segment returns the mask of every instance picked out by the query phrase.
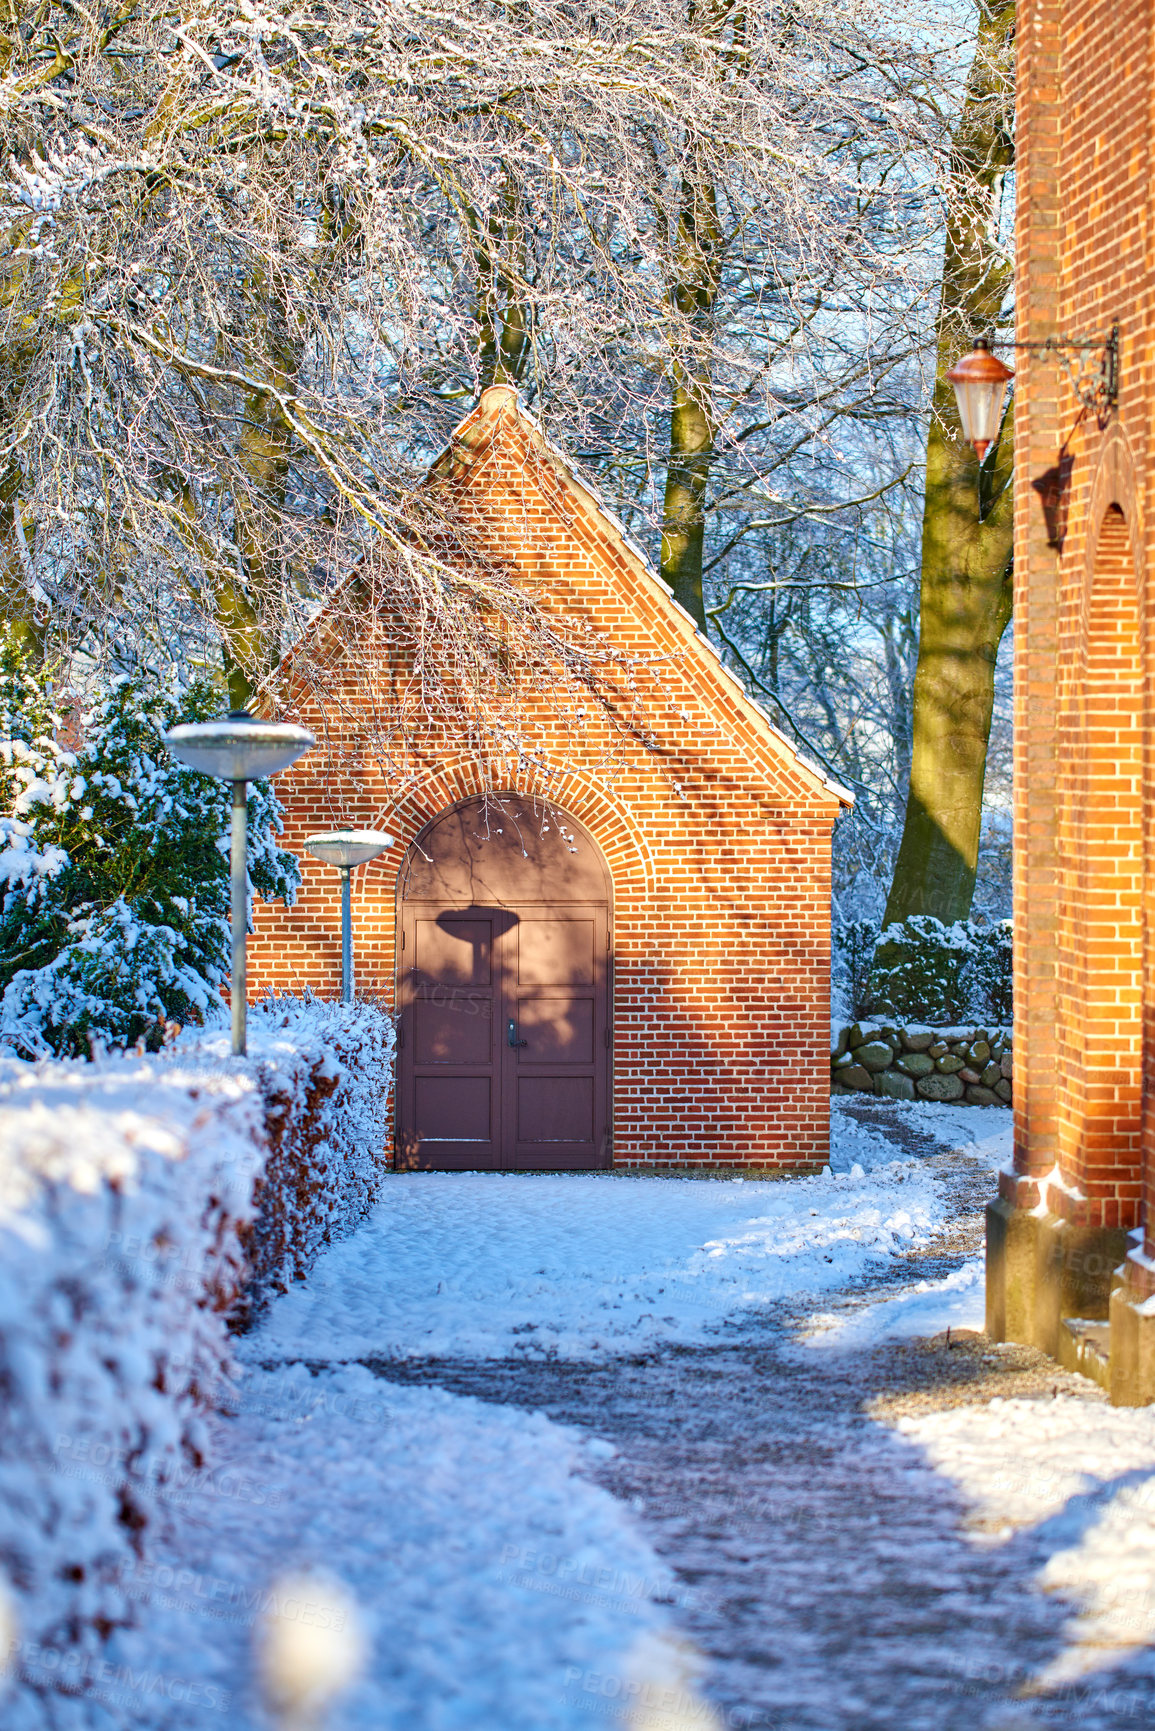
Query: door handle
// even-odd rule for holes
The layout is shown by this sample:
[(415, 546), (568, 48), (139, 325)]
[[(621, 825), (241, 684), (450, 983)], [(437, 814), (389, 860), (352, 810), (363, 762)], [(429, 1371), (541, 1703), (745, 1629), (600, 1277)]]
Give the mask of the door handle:
[(528, 1046), (528, 1041), (517, 1038), (517, 1025), (516, 1020), (511, 1018), (507, 1024), (507, 1043), (510, 1048), (518, 1048)]

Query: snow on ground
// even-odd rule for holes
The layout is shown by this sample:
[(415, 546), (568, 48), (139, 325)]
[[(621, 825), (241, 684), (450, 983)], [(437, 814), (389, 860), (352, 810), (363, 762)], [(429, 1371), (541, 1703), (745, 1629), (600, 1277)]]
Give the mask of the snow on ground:
[(805, 1345), (826, 1350), (862, 1350), (885, 1339), (931, 1337), (950, 1328), (981, 1331), (985, 1325), (985, 1288), (983, 1260), (975, 1257), (941, 1281), (920, 1281), (894, 1298), (839, 1313), (814, 1315), (803, 1338)]
[[(668, 1731), (719, 1724), (694, 1691), (694, 1658), (671, 1635), (681, 1617), (709, 1609), (659, 1561), (629, 1512), (587, 1477), (613, 1450), (536, 1412), (377, 1379), (352, 1357), (610, 1357), (672, 1341), (699, 1341), (787, 1296), (833, 1290), (899, 1251), (930, 1241), (947, 1206), (925, 1161), (894, 1159), (894, 1144), (853, 1117), (835, 1113), (831, 1171), (813, 1180), (732, 1182), (599, 1176), (403, 1175), (387, 1181), (382, 1202), (352, 1237), (326, 1251), (306, 1282), (275, 1302), (264, 1325), (240, 1344), (246, 1364), (235, 1416), (213, 1420), (205, 1470), (169, 1493), (173, 1530), (121, 1583), (140, 1606), (140, 1627), (114, 1634), (89, 1660), (24, 1646), (19, 1659), (32, 1684), (69, 1677), (71, 1704), (55, 1694), (49, 1717), (27, 1684), (4, 1701), (5, 1731), (157, 1731), (268, 1727), (254, 1695), (253, 1645), (263, 1613), (324, 1625), (347, 1590), (362, 1609), (371, 1655), (366, 1673), (331, 1718), (329, 1731), (583, 1731), (609, 1722)], [(315, 1602), (278, 1604), (279, 1578), (315, 1578)], [(920, 1123), (948, 1147), (959, 1139), (954, 1121), (933, 1112)], [(971, 1136), (994, 1113), (965, 1116)]]
[(848, 1114), (855, 1109), (869, 1111), (874, 1107), (896, 1113), (905, 1127), (933, 1138), (943, 1149), (963, 1149), (974, 1153), (996, 1168), (1008, 1160), (1012, 1149), (1013, 1114), (1010, 1108), (974, 1106), (916, 1100), (912, 1102), (882, 1101), (873, 1096), (841, 1096), (832, 1100), (832, 1145), (839, 1144), (847, 1133)]
[(786, 1296), (836, 1289), (880, 1259), (927, 1242), (942, 1223), (944, 1204), (932, 1174), (921, 1161), (895, 1160), (894, 1144), (849, 1116), (834, 1115), (830, 1172), (809, 1180), (652, 1179), (607, 1175), (401, 1174), (388, 1181), (381, 1202), (360, 1231), (323, 1257), (306, 1285), (287, 1294), (245, 1346), (247, 1357), (263, 1362), (296, 1358), (333, 1360), (454, 1356), (484, 1358), (536, 1352), (574, 1359), (649, 1350), (661, 1342), (699, 1342), (730, 1320), (761, 1311)]
[(955, 1481), (971, 1506), (973, 1541), (986, 1547), (1007, 1543), (1027, 1527), (1046, 1540), (1051, 1553), (1036, 1580), (1040, 1589), (1069, 1598), (1075, 1612), (1067, 1628), (1069, 1646), (1039, 1674), (1035, 1684), (1046, 1690), (1116, 1664), (1129, 1653), (1155, 1642), (1155, 1409), (1120, 1409), (1057, 1393), (1052, 1401), (1013, 1399), (898, 1420), (898, 1431), (921, 1447), (936, 1470)]
[[(662, 1630), (686, 1594), (611, 1496), (579, 1475), (614, 1451), (536, 1415), (426, 1388), (402, 1388), (350, 1366), (314, 1375), (298, 1366), (249, 1372), (239, 1416), (219, 1422), (212, 1474), (181, 1500), (171, 1546), (138, 1566), (126, 1583), (141, 1605), (141, 1628), (110, 1639), (77, 1726), (228, 1727), (240, 1731), (265, 1725), (251, 1682), (254, 1635), (269, 1608), (319, 1629), (332, 1617), (342, 1583), (360, 1607), (371, 1655), (366, 1671), (327, 1723), (327, 1731), (457, 1731), (501, 1726), (503, 1731), (580, 1731), (604, 1722), (606, 1702), (577, 1686), (589, 1670), (618, 1680), (614, 1703), (644, 1702), (678, 1686), (682, 1658)], [(317, 1582), (311, 1601), (276, 1598), (278, 1577), (303, 1573)], [(7, 1709), (6, 1731), (40, 1723)]]
[[(803, 1344), (823, 1349), (860, 1350), (887, 1339), (935, 1336), (948, 1328), (981, 1331), (985, 1325), (985, 1268), (983, 1255), (972, 1258), (941, 1281), (918, 1281), (890, 1299), (811, 1317)], [(976, 1109), (920, 1105), (903, 1107), (903, 1121), (915, 1128), (927, 1129), (949, 1145), (954, 1131), (959, 1150), (986, 1164), (994, 1173), (1011, 1158), (1013, 1128), (1010, 1110), (984, 1109), (979, 1116), (977, 1139), (972, 1139), (976, 1124)], [(992, 1118), (1000, 1121), (992, 1132), (988, 1124)]]

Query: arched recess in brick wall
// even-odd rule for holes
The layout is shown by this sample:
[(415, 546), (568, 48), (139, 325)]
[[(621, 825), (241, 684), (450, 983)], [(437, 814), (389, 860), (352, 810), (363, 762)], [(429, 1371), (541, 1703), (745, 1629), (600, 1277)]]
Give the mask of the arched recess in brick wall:
[(1060, 1162), (1064, 1177), (1085, 1193), (1087, 1225), (1133, 1225), (1137, 1202), (1134, 1185), (1139, 1170), (1142, 1107), (1143, 835), (1143, 645), (1139, 588), (1131, 525), (1117, 500), (1093, 520), (1076, 663), (1073, 667), (1062, 740), (1066, 787), (1059, 851), (1063, 888), (1059, 957), (1061, 1099)]

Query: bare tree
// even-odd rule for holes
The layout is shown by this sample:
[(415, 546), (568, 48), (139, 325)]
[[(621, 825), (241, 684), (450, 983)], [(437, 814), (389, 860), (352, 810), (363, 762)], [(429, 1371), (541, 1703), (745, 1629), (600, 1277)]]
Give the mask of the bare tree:
[(914, 688), (913, 758), (904, 827), (886, 911), (887, 921), (928, 913), (948, 922), (968, 918), (976, 884), (988, 747), (995, 696), (995, 671), (1000, 641), (1012, 614), (1012, 454), (1009, 430), (980, 466), (961, 437), (947, 370), (979, 335), (988, 334), (1004, 320), (1013, 270), (1004, 233), (1003, 187), (1013, 162), (1013, 50), (1016, 8), (1012, 0), (977, 0), (979, 19), (976, 51), (953, 140), (947, 194), (947, 228), (937, 340), (938, 363), (926, 458), (919, 652)]
[[(907, 100), (927, 67), (900, 31), (891, 43), (865, 0), (780, 8), (690, 10), (663, 0), (628, 7), (414, 6), (379, 0), (259, 8), (245, 0), (179, 14), (150, 3), (99, 16), (70, 4), (13, 0), (0, 27), (0, 97), (9, 147), (3, 199), (9, 246), (0, 270), (0, 575), (6, 615), (23, 634), (121, 650), (128, 643), (225, 663), (232, 700), (243, 701), (286, 644), (368, 557), (379, 593), (428, 641), (474, 669), (464, 688), (486, 690), (509, 645), (489, 622), (515, 616), (528, 665), (546, 667), (561, 651), (558, 626), (483, 562), (445, 558), (446, 526), (418, 482), (454, 417), (488, 379), (519, 379), (578, 453), (589, 452), (641, 507), (666, 457), (654, 428), (671, 382), (689, 406), (707, 380), (711, 472), (724, 474), (727, 499), (757, 497), (767, 466), (746, 456), (772, 431), (775, 464), (821, 439), (836, 337), (814, 285), (857, 281), (860, 297), (903, 278), (876, 239), (887, 210), (910, 204), (909, 176), (895, 205), (861, 164), (921, 144), (918, 105)], [(681, 292), (700, 268), (704, 213), (716, 208), (729, 276), (701, 320)], [(596, 689), (605, 648), (565, 642), (573, 677)], [(853, 369), (865, 404), (885, 363), (859, 342)], [(868, 245), (858, 207), (869, 184), (873, 227)]]
[[(660, 568), (680, 602), (706, 627), (705, 577), (742, 539), (782, 513), (781, 481), (797, 496), (803, 452), (811, 461), (806, 503), (831, 503), (816, 475), (814, 457), (846, 415), (883, 419), (911, 412), (908, 360), (918, 350), (928, 283), (919, 265), (919, 244), (938, 217), (929, 188), (942, 131), (940, 106), (926, 97), (944, 83), (934, 55), (913, 53), (907, 34), (882, 29), (878, 10), (775, 8), (761, 21), (774, 40), (778, 81), (772, 105), (766, 101), (764, 58), (751, 45), (750, 12), (725, 0), (691, 0), (690, 15), (707, 31), (727, 69), (728, 85), (768, 112), (786, 150), (770, 173), (746, 151), (729, 149), (730, 132), (688, 117), (670, 255), (669, 457), (665, 485)], [(711, 516), (727, 524), (722, 549), (709, 549)]]

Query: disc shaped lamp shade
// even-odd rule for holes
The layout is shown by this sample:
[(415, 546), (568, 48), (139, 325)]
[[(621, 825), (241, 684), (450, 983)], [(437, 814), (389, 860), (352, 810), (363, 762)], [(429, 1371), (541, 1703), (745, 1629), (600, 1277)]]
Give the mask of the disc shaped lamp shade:
[(973, 351), (957, 362), (946, 374), (955, 391), (964, 436), (973, 446), (981, 462), (999, 434), (1007, 385), (1014, 376), (1012, 371), (991, 352), (985, 340), (978, 339)]
[(315, 737), (302, 727), (291, 724), (263, 721), (243, 711), (231, 711), (227, 717), (177, 726), (165, 734), (165, 742), (174, 757), (196, 770), (233, 782), (249, 781), (271, 775), (287, 767), (315, 745)]
[(246, 784), (285, 769), (316, 744), (313, 735), (299, 725), (262, 721), (239, 709), (219, 719), (176, 726), (163, 736), (172, 757), (194, 769), (232, 783), (230, 866), (230, 891), (232, 1051), (236, 1057), (246, 1054), (247, 823)]
[(325, 863), (342, 868), (350, 868), (365, 864), (387, 849), (394, 839), (388, 834), (371, 830), (339, 830), (314, 834), (306, 837), (304, 845), (308, 852)]
[(313, 833), (305, 838), (305, 849), (323, 862), (341, 869), (341, 995), (343, 1004), (352, 1004), (354, 992), (354, 968), (351, 890), (351, 869), (372, 860), (390, 846), (393, 838), (384, 832), (348, 829)]

